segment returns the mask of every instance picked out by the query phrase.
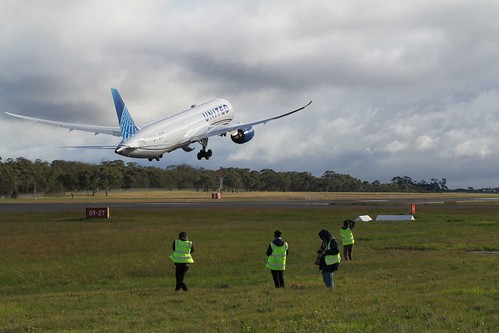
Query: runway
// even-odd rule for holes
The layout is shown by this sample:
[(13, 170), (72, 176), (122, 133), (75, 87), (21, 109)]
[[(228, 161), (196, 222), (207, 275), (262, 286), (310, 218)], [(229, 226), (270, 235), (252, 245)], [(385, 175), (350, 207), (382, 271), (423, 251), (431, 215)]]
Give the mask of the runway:
[(29, 203), (25, 202), (21, 203), (0, 203), (0, 212), (50, 212), (73, 211), (83, 211), (88, 207), (108, 207), (112, 210), (136, 210), (159, 209), (177, 209), (181, 208), (196, 209), (225, 208), (281, 208), (292, 207), (296, 208), (303, 207), (327, 207), (332, 205), (332, 202), (316, 201), (228, 201), (218, 200), (211, 202), (212, 201), (192, 202), (188, 201), (180, 202), (141, 202), (119, 203), (112, 202), (108, 203), (104, 202), (96, 203), (41, 203), (35, 202)]
[(174, 201), (170, 202), (148, 201), (141, 202), (137, 201), (131, 202), (100, 202), (96, 203), (86, 202), (71, 202), (49, 203), (41, 201), (35, 201), (29, 202), (25, 201), (13, 203), (0, 203), (0, 212), (5, 213), (61, 212), (66, 211), (84, 211), (88, 207), (109, 207), (111, 211), (116, 210), (137, 210), (160, 209), (181, 209), (250, 208), (256, 209), (283, 208), (317, 208), (328, 209), (354, 207), (360, 208), (368, 206), (372, 208), (388, 209), (401, 208), (409, 205), (413, 203), (419, 206), (434, 206), (454, 208), (454, 209), (463, 208), (499, 209), (499, 198), (478, 198), (474, 197), (466, 198), (449, 198), (423, 199), (405, 198), (404, 197), (393, 199), (364, 199), (310, 200), (253, 200), (239, 201), (227, 200), (197, 201)]

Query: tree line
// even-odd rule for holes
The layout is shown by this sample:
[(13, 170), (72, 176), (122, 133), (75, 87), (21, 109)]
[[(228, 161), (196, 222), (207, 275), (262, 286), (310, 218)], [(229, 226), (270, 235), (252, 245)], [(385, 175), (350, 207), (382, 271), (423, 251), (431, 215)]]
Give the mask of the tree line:
[(38, 159), (33, 161), (21, 157), (14, 159), (0, 160), (0, 195), (7, 197), (15, 197), (21, 194), (31, 194), (39, 196), (79, 192), (85, 192), (89, 196), (101, 191), (109, 191), (115, 189), (141, 189), (150, 188), (170, 190), (192, 189), (205, 192), (218, 191), (223, 177), (223, 190), (227, 191), (334, 192), (439, 192), (448, 190), (445, 178), (417, 182), (406, 176), (396, 176), (388, 183), (382, 183), (377, 180), (370, 182), (361, 180), (346, 174), (341, 174), (331, 170), (325, 172), (321, 177), (317, 177), (308, 172), (277, 172), (271, 169), (264, 169), (257, 171), (246, 168), (235, 168), (231, 167), (212, 170), (184, 165), (174, 165), (163, 168), (148, 166), (142, 166), (134, 162), (126, 163), (120, 160), (104, 161), (98, 165), (72, 161), (56, 160), (50, 163)]

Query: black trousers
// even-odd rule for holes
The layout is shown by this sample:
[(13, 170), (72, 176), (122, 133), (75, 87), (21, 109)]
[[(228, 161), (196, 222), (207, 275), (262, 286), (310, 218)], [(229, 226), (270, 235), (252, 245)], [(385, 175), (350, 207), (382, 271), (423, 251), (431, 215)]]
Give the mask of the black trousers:
[(181, 289), (185, 291), (189, 290), (184, 282), (184, 278), (186, 273), (189, 268), (189, 265), (184, 263), (175, 263), (176, 268), (175, 272), (176, 280), (176, 285), (175, 290), (177, 291)]
[(276, 288), (283, 288), (284, 286), (284, 276), (283, 278), (284, 271), (282, 270), (271, 270), (272, 275), (274, 283)]
[(352, 260), (352, 252), (354, 243), (349, 245), (343, 245), (344, 255), (345, 260)]

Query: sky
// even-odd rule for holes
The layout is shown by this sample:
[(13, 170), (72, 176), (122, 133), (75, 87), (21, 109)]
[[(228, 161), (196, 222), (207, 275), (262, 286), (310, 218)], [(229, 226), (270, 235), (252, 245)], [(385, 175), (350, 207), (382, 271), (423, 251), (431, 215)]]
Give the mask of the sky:
[[(209, 169), (233, 167), (263, 170), (309, 172), (318, 177), (330, 170), (371, 182), (389, 183), (394, 176), (407, 176), (416, 181), (446, 178), (449, 188), (499, 187), (499, 1), (426, 0), (224, 1), (114, 1), (34, 1), (8, 0), (0, 2), (0, 156), (3, 160), (20, 157), (51, 162), (59, 159), (92, 163), (119, 159), (163, 168), (183, 164)], [(5, 112), (76, 123), (118, 126), (110, 87), (118, 88), (136, 123), (140, 126), (215, 97), (228, 99), (236, 110), (235, 122), (258, 120), (284, 113), (314, 101), (306, 110), (255, 128), (255, 138), (243, 145), (234, 144), (228, 137), (210, 137), (208, 148), (214, 151), (211, 159), (198, 161), (196, 155), (200, 145), (190, 153), (179, 150), (166, 154), (160, 162), (121, 157), (110, 150), (62, 149), (66, 145), (118, 145), (120, 138), (62, 129), (9, 117)]]

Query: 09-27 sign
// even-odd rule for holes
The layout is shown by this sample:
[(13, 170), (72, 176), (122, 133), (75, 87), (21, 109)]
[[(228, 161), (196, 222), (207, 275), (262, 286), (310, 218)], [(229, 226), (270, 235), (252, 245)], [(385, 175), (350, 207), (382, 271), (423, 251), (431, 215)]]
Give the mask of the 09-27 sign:
[(93, 208), (86, 207), (86, 218), (104, 218), (108, 219), (109, 217), (109, 207)]

